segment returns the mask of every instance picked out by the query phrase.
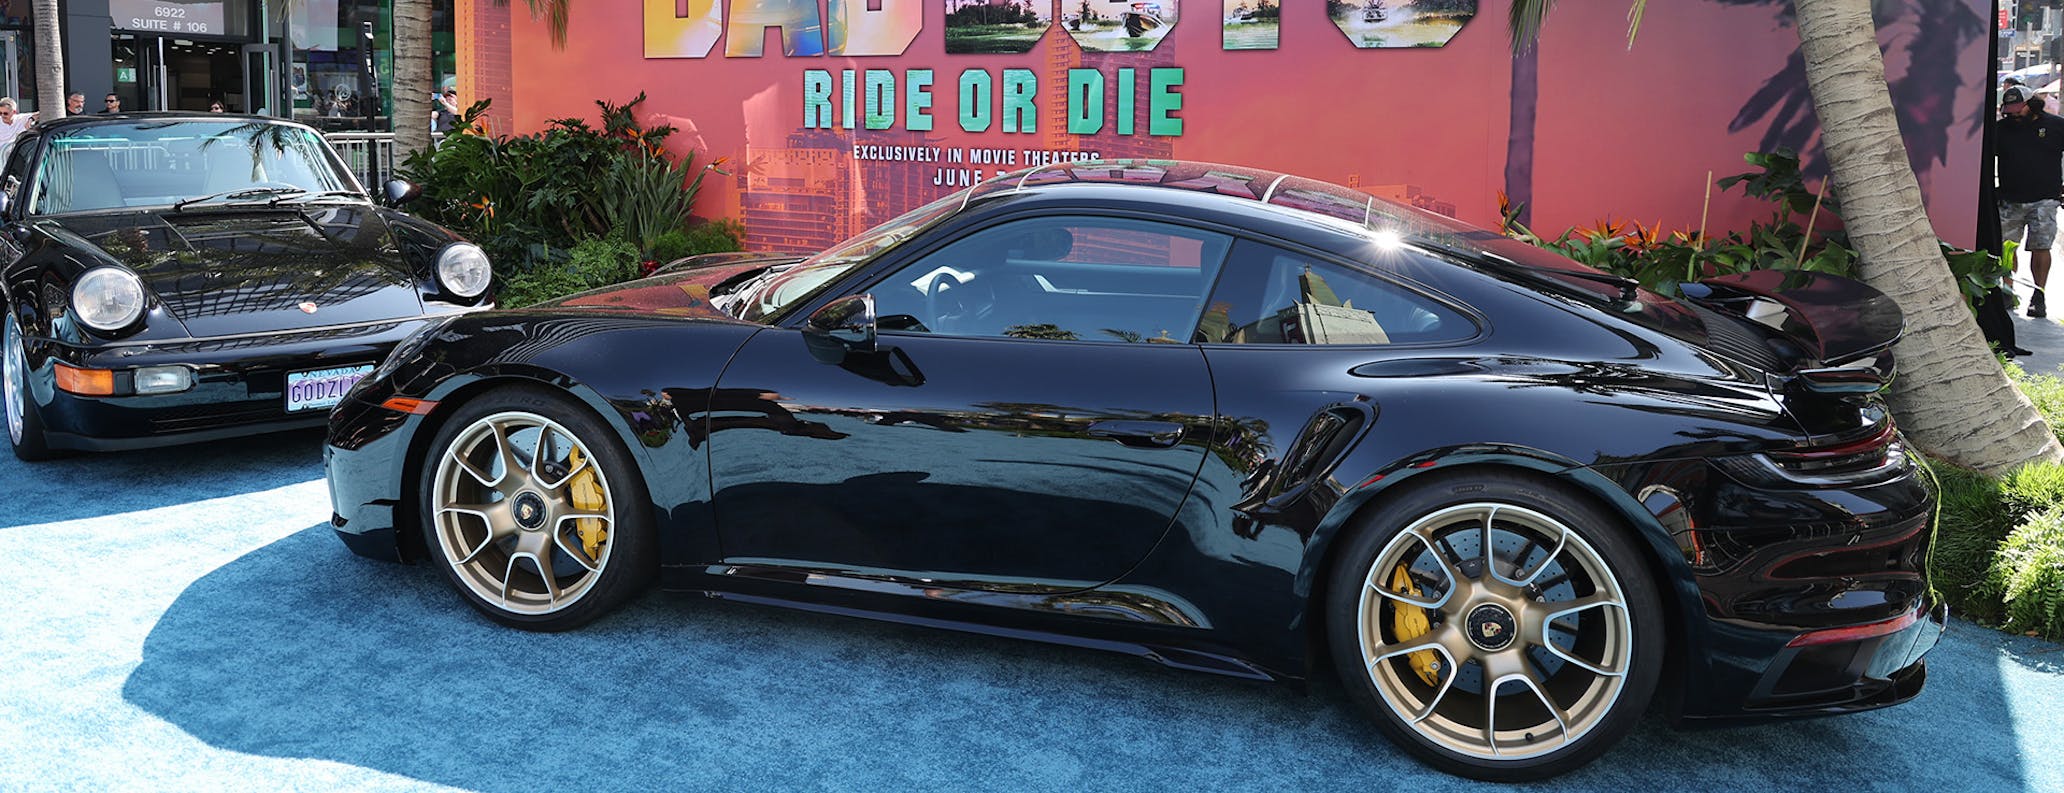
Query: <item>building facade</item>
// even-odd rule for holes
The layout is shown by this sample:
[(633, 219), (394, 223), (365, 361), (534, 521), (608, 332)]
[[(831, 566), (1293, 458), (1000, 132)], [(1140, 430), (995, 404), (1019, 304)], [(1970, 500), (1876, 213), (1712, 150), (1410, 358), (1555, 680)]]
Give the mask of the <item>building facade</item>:
[[(206, 110), (217, 101), (227, 110), (296, 118), (328, 128), (358, 128), (391, 129), (393, 60), (390, 0), (69, 0), (61, 0), (66, 90), (87, 95), (87, 113), (105, 109), (104, 96), (114, 94), (123, 110)], [(33, 11), (29, 0), (8, 0), (0, 13), (0, 88), (32, 110), (50, 101), (37, 95), (29, 67), (34, 62)], [(440, 86), (455, 86), (457, 74), (453, 0), (433, 0), (433, 75)], [(371, 52), (372, 75), (360, 80), (366, 53)], [(370, 23), (371, 40), (361, 35), (362, 23)]]

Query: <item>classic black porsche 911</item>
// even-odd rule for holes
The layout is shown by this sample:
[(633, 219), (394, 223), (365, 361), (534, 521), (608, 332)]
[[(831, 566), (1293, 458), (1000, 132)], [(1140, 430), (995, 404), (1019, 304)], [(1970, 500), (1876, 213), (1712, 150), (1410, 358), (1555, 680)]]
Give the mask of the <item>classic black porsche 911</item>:
[(1688, 285), (1679, 301), (1486, 232), (1341, 187), (1238, 167), (1134, 161), (1038, 167), (966, 189), (811, 258), (691, 261), (643, 280), (516, 312), (448, 319), (408, 340), (333, 411), (326, 456), (337, 533), (356, 553), (432, 562), (490, 619), (531, 630), (564, 630), (599, 616), (651, 583), (713, 595), (1133, 652), (1173, 666), (1262, 679), (1302, 680), (1329, 662), (1385, 734), (1430, 764), (1464, 775), (1511, 780), (1554, 774), (1593, 759), (1627, 732), (1657, 693), (1678, 720), (1745, 720), (1873, 709), (1913, 698), (1944, 619), (1922, 573), (1934, 499), (1877, 397), (1904, 319), (1887, 297), (1853, 281), (1801, 272), (1760, 272)]
[[(491, 307), (489, 262), (479, 248), (440, 227), (375, 204), (320, 135), (305, 126), (275, 119), (214, 114), (135, 114), (69, 117), (20, 136), (0, 173), (0, 292), (6, 308), (2, 365), (7, 434), (16, 456), (35, 461), (60, 450), (109, 450), (204, 440), (321, 424), (342, 393), (428, 318)], [(390, 203), (412, 196), (412, 187), (390, 184)]]

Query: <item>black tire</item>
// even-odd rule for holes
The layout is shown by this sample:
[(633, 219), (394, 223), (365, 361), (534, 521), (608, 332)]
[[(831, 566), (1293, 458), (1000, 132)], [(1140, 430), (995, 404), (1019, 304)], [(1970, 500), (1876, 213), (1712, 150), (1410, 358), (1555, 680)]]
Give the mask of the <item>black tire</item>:
[(10, 310), (0, 334), (0, 376), (6, 380), (0, 383), (0, 423), (4, 423), (12, 452), (20, 460), (30, 462), (47, 460), (57, 456), (47, 444), (39, 413), (28, 383), (30, 375), (18, 320)]
[[(1372, 717), (1383, 734), (1425, 764), (1448, 773), (1480, 780), (1509, 782), (1543, 779), (1569, 771), (1592, 761), (1619, 742), (1639, 721), (1652, 698), (1663, 663), (1665, 640), (1661, 601), (1646, 563), (1626, 522), (1547, 479), (1515, 471), (1479, 469), (1441, 476), (1390, 497), (1355, 519), (1329, 573), (1325, 616), (1328, 643), (1333, 661), (1351, 698)], [(1522, 602), (1509, 613), (1513, 635), (1528, 636), (1526, 624), (1586, 619), (1587, 631), (1623, 631), (1621, 639), (1599, 640), (1598, 645), (1618, 648), (1618, 687), (1611, 697), (1595, 693), (1585, 712), (1584, 730), (1575, 733), (1547, 692), (1557, 690), (1554, 680), (1518, 685), (1490, 667), (1465, 653), (1488, 655), (1471, 631), (1489, 638), (1508, 628), (1483, 625), (1478, 619), (1480, 606), (1505, 591), (1491, 589), (1495, 577), (1483, 572), (1473, 579), (1467, 577), (1467, 561), (1444, 570), (1463, 575), (1448, 605), (1420, 611), (1441, 621), (1414, 637), (1383, 636), (1391, 639), (1370, 650), (1367, 631), (1393, 624), (1378, 616), (1372, 629), (1364, 621), (1366, 614), (1387, 614), (1393, 620), (1400, 608), (1396, 600), (1366, 593), (1377, 563), (1394, 572), (1393, 562), (1378, 560), (1380, 554), (1393, 561), (1414, 554), (1446, 554), (1403, 534), (1417, 523), (1420, 532), (1438, 532), (1442, 519), (1464, 527), (1464, 515), (1482, 505), (1507, 505), (1549, 517), (1581, 539), (1568, 553), (1584, 552), (1609, 572), (1626, 620), (1611, 616), (1612, 608), (1589, 607), (1601, 617), (1554, 617), (1554, 602), (1538, 607)], [(1480, 693), (1485, 679), (1500, 681), (1492, 692), (1528, 691), (1547, 707), (1539, 711), (1557, 717), (1561, 743), (1553, 748), (1530, 745), (1550, 743), (1528, 731), (1515, 759), (1499, 757), (1501, 727), (1511, 719), (1494, 719), (1486, 744), (1491, 757), (1468, 753), (1454, 737)], [(1438, 663), (1430, 665), (1446, 686), (1427, 681), (1425, 702), (1409, 701), (1415, 682), (1395, 664), (1414, 671), (1413, 656), (1383, 657), (1435, 640), (1433, 630), (1455, 629), (1445, 643), (1460, 635), (1462, 652), (1448, 654), (1445, 674)], [(1537, 568), (1520, 560), (1511, 576), (1518, 580), (1528, 567), (1542, 583), (1541, 571), (1563, 559), (1569, 570), (1583, 570), (1559, 545), (1554, 551), (1521, 548), (1521, 555), (1545, 554)], [(1509, 639), (1497, 652), (1516, 649), (1521, 669), (1540, 670), (1526, 665), (1527, 653), (1547, 654), (1550, 648)], [(1590, 674), (1573, 664), (1560, 664), (1555, 676)], [(1469, 665), (1476, 664), (1478, 691), (1465, 691)], [(1518, 600), (1542, 601), (1520, 587)], [(1515, 656), (1507, 652), (1494, 663), (1510, 664)], [(1591, 675), (1601, 685), (1611, 685), (1612, 677)], [(1372, 612), (1365, 598), (1390, 610)], [(1431, 602), (1437, 586), (1418, 593)], [(1504, 548), (1503, 539), (1476, 547)], [(1514, 698), (1494, 695), (1485, 699), (1503, 703)], [(1500, 513), (1494, 509), (1481, 519), (1487, 523)], [(1442, 660), (1431, 653), (1418, 653), (1427, 660)], [(1449, 707), (1459, 716), (1448, 722)], [(1525, 514), (1508, 508), (1506, 515)], [(1578, 681), (1578, 687), (1595, 685)]]
[[(612, 430), (584, 405), (564, 394), (542, 387), (519, 386), (494, 389), (469, 400), (443, 421), (419, 467), (418, 504), (424, 543), (430, 557), (465, 602), (498, 623), (530, 631), (555, 632), (579, 627), (609, 613), (645, 590), (656, 575), (658, 555), (650, 499), (636, 464)], [(440, 494), (454, 491), (440, 490), (441, 462), (483, 421), (514, 415), (536, 416), (557, 425), (554, 436), (574, 439), (598, 472), (612, 516), (602, 559), (582, 561), (564, 544), (556, 546), (567, 558), (522, 567), (522, 554), (490, 546), (491, 528), (475, 546), (475, 556), (487, 555), (484, 565), (491, 567), (497, 551), (508, 561), (504, 582), (526, 573), (555, 597), (560, 591), (543, 585), (545, 566), (559, 571), (566, 561), (599, 563), (599, 570), (575, 570), (583, 583), (567, 605), (552, 607), (546, 612), (513, 608), (481, 593), (480, 569), (455, 556), (445, 539), (454, 531), (451, 544), (462, 549), (471, 529), (496, 523), (478, 512), (463, 517), (474, 524), (439, 524)], [(524, 529), (514, 516), (522, 509), (518, 494), (507, 499), (509, 520), (499, 525), (512, 533), (502, 541), (512, 543), (526, 532), (565, 541), (560, 522), (575, 519), (550, 512), (549, 527)], [(462, 470), (450, 473), (461, 484), (480, 481)], [(528, 489), (556, 499), (562, 490), (539, 486)], [(521, 436), (512, 433), (512, 444), (521, 444)]]

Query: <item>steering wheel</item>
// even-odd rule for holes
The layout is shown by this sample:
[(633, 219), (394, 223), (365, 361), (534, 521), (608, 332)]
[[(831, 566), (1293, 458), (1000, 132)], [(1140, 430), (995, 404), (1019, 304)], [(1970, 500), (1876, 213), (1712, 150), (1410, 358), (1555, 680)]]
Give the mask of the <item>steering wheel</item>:
[[(925, 293), (925, 310), (932, 326), (939, 327), (942, 316), (942, 302), (941, 297), (953, 288), (961, 285), (958, 279), (944, 272), (940, 272), (931, 279)], [(955, 307), (959, 308), (957, 295), (955, 297)]]

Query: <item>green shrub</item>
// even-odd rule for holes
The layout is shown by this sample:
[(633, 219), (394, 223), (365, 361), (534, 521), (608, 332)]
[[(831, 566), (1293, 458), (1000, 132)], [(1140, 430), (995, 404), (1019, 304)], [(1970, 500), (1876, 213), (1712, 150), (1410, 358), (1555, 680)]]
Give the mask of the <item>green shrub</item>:
[(2046, 374), (2031, 374), (2017, 364), (2008, 363), (2006, 371), (2049, 424), (2060, 440), (2064, 442), (2064, 378)]
[(2064, 638), (2064, 506), (2051, 506), (2036, 513), (2014, 530), (2001, 545), (1989, 577), (1990, 587), (2003, 593), (2007, 629), (2033, 633), (2053, 638)]
[(639, 252), (635, 246), (616, 236), (587, 239), (574, 246), (565, 264), (539, 267), (510, 276), (497, 297), (501, 307), (522, 307), (621, 282), (637, 277)]
[(1929, 465), (1941, 484), (1939, 520), (1929, 559), (1931, 582), (1955, 613), (1982, 623), (1995, 624), (2001, 620), (2000, 593), (1989, 586), (1988, 574), (1998, 548), (2019, 518), (2006, 504), (2001, 482), (1985, 475), (1945, 463), (1930, 461)]
[(604, 175), (605, 189), (602, 194), (604, 215), (615, 229), (623, 231), (633, 243), (648, 252), (653, 251), (662, 237), (682, 229), (704, 177), (712, 171), (723, 174), (713, 163), (694, 170), (692, 152), (677, 165), (667, 160), (662, 151), (654, 147), (637, 156), (619, 158)]
[(665, 264), (687, 256), (694, 255), (688, 233), (680, 229), (673, 229), (660, 236), (647, 251), (647, 259), (660, 264)]
[(2022, 467), (2001, 480), (2001, 492), (2004, 505), (2016, 524), (2041, 511), (2064, 504), (2064, 465), (2038, 463)]
[(414, 213), (457, 231), (485, 247), (499, 268), (520, 274), (558, 259), (566, 242), (622, 232), (641, 248), (683, 222), (703, 174), (715, 169), (716, 162), (698, 169), (692, 181), (687, 178), (689, 158), (676, 166), (665, 153), (664, 143), (674, 130), (670, 126), (641, 127), (633, 110), (646, 99), (643, 94), (620, 106), (600, 101), (601, 129), (575, 118), (552, 120), (544, 131), (516, 137), (479, 134), (477, 126), (489, 103), (478, 102), (463, 115), (458, 130), (435, 149), (412, 154), (398, 172), (423, 187), (422, 197), (410, 207)]
[[(1797, 153), (1782, 149), (1772, 152), (1747, 154), (1744, 159), (1757, 170), (1719, 179), (1715, 186), (1724, 191), (1739, 186), (1745, 195), (1774, 204), (1772, 214), (1743, 230), (1701, 239), (1701, 230), (1670, 231), (1622, 221), (1602, 220), (1589, 227), (1572, 228), (1551, 239), (1540, 236), (1516, 221), (1524, 205), (1511, 205), (1500, 194), (1501, 230), (1515, 238), (1547, 249), (1600, 270), (1639, 280), (1646, 289), (1676, 297), (1683, 282), (1762, 269), (1805, 270), (1855, 278), (1860, 257), (1840, 227), (1841, 202), (1836, 194), (1817, 195), (1806, 180)], [(1965, 251), (1940, 242), (1953, 277), (1968, 300), (1979, 301), (2012, 268), (2003, 259), (1982, 251)]]

